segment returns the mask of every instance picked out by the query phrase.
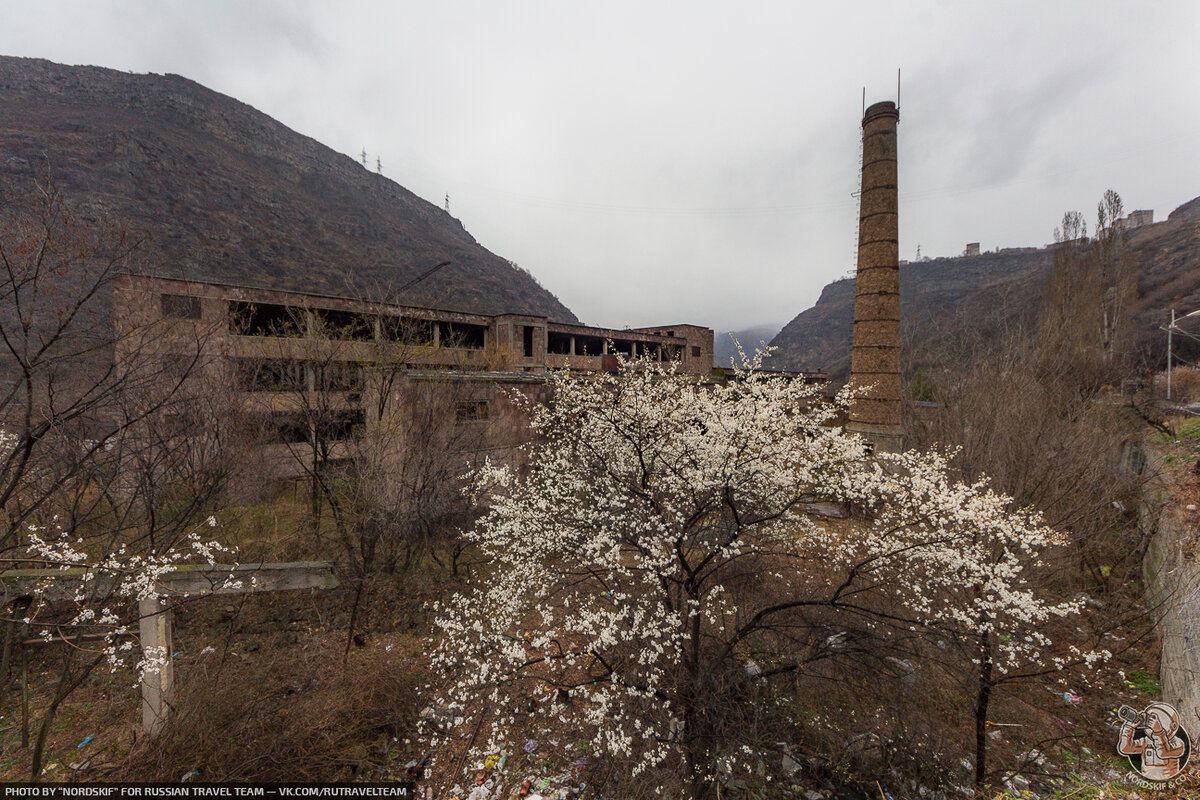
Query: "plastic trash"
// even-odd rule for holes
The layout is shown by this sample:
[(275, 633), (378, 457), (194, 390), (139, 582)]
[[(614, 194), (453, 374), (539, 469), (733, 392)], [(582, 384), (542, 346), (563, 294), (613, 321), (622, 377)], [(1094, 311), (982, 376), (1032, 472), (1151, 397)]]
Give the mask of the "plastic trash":
[(94, 739), (94, 735), (88, 735), (77, 745), (77, 749), (80, 749), (87, 745)]

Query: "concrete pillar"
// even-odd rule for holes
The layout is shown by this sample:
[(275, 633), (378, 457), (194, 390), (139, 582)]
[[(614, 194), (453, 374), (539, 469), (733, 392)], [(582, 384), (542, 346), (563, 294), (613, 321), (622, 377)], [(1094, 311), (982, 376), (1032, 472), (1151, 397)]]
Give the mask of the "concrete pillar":
[(870, 388), (850, 407), (848, 429), (866, 436), (878, 450), (893, 452), (903, 449), (898, 241), (897, 144), (898, 109), (894, 103), (886, 101), (867, 107), (862, 121), (863, 159), (861, 180), (858, 261), (856, 275), (851, 377), (851, 385)]
[(576, 355), (576, 345), (575, 336), (571, 334), (570, 341), (569, 353), (572, 357)]
[(435, 321), (432, 323), (433, 327), (432, 334), (433, 332), (433, 347), (440, 347), (440, 322)]
[(166, 664), (156, 670), (146, 669), (141, 682), (142, 716), (143, 730), (151, 737), (161, 732), (169, 713), (173, 695), (172, 630), (172, 612), (161, 598), (141, 599), (138, 604), (140, 638), (144, 656), (164, 655)]

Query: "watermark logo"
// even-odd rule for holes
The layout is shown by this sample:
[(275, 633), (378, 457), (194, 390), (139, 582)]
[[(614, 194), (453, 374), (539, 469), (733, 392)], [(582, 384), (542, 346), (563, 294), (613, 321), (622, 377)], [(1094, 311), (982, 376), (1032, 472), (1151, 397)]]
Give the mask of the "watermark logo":
[(1156, 702), (1149, 705), (1140, 712), (1129, 706), (1122, 706), (1117, 713), (1122, 722), (1118, 738), (1118, 752), (1126, 756), (1134, 772), (1143, 779), (1157, 784), (1172, 781), (1183, 773), (1191, 755), (1191, 739), (1181, 724), (1178, 713), (1174, 707), (1165, 703)]

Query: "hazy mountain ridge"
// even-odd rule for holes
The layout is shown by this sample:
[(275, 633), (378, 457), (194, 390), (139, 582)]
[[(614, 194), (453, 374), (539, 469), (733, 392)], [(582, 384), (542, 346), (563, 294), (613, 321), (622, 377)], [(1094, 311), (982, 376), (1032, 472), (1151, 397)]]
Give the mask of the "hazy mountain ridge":
[[(1036, 302), (1053, 262), (1052, 248), (1008, 248), (972, 257), (941, 258), (901, 266), (901, 311), (906, 337), (919, 336), (929, 325), (965, 308), (1004, 305), (1017, 314)], [(1171, 309), (1200, 309), (1200, 196), (1174, 210), (1165, 221), (1131, 231), (1127, 237), (1138, 273), (1138, 334), (1143, 346), (1148, 346)], [(786, 369), (824, 370), (836, 382), (844, 381), (849, 372), (853, 320), (854, 282), (850, 277), (826, 284), (816, 304), (793, 318), (771, 342), (778, 350), (770, 367)]]
[[(361, 294), (404, 302), (487, 313), (525, 312), (573, 322), (576, 316), (525, 272), (480, 246), (455, 218), (391, 180), (297, 132), (245, 104), (179, 76), (130, 74), (104, 68), (64, 66), (43, 60), (0, 56), (0, 147), (0, 198), (7, 187), (51, 177), (59, 190), (85, 215), (108, 216), (150, 236), (142, 259), (149, 269), (170, 276), (333, 294)], [(393, 292), (445, 259), (453, 262), (398, 297)]]
[(714, 338), (714, 362), (716, 367), (729, 368), (731, 364), (731, 358), (736, 358), (735, 338), (741, 345), (744, 352), (749, 356), (753, 356), (756, 350), (761, 347), (761, 342), (769, 343), (780, 330), (780, 326), (776, 324), (765, 324), (734, 331), (724, 331), (716, 332)]

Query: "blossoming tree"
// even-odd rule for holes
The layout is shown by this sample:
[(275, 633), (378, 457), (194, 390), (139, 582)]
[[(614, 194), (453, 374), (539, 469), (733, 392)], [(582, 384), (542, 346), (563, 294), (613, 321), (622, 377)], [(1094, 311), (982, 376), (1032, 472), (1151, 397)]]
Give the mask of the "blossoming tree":
[[(444, 679), (443, 699), (449, 716), (480, 725), (473, 749), (480, 760), (553, 725), (591, 740), (590, 748), (658, 791), (699, 799), (736, 775), (770, 776), (773, 744), (762, 722), (780, 696), (773, 691), (817, 663), (855, 650), (884, 658), (896, 642), (923, 632), (974, 637), (999, 625), (1013, 635), (988, 641), (996, 670), (1024, 661), (1050, 643), (1038, 627), (1048, 618), (1077, 612), (1077, 605), (1041, 599), (1029, 585), (1030, 570), (1057, 538), (1032, 512), (1019, 510), (983, 484), (965, 485), (949, 479), (944, 456), (912, 453), (870, 455), (864, 442), (837, 424), (849, 398), (824, 399), (822, 386), (760, 372), (761, 353), (722, 384), (698, 383), (652, 361), (625, 361), (617, 375), (552, 374), (553, 404), (532, 410), (538, 438), (527, 475), (490, 467), (477, 474), (477, 490), (488, 495), (491, 510), (469, 535), (490, 565), (471, 590), (451, 597), (437, 609), (441, 638), (433, 660)], [(827, 503), (853, 510), (852, 520), (831, 519)]]

